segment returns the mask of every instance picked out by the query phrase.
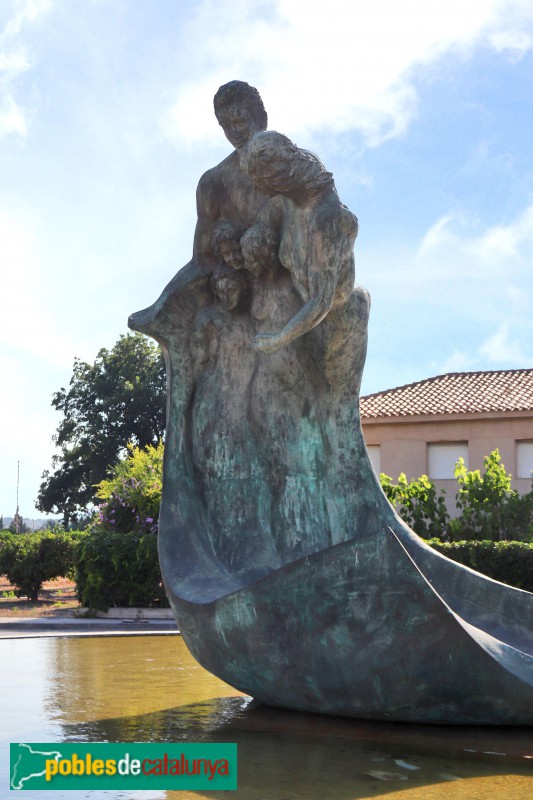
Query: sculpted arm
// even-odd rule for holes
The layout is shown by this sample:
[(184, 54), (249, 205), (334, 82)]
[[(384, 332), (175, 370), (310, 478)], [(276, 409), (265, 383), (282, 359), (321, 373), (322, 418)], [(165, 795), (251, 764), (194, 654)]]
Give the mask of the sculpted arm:
[(191, 261), (179, 270), (165, 289), (165, 293), (169, 294), (178, 290), (185, 286), (195, 279), (210, 273), (215, 266), (216, 260), (213, 250), (213, 229), (217, 219), (217, 206), (215, 202), (215, 188), (210, 170), (202, 176), (199, 182), (196, 193), (197, 220), (193, 243), (193, 253)]
[(214, 201), (215, 193), (210, 170), (201, 177), (196, 193), (197, 221), (194, 238), (192, 259), (180, 269), (166, 286), (157, 300), (149, 307), (131, 316), (128, 325), (135, 330), (151, 334), (157, 331), (153, 326), (161, 319), (161, 315), (175, 296), (180, 295), (186, 288), (194, 286), (197, 280), (202, 280), (211, 273), (216, 259), (213, 252), (212, 241), (212, 233), (214, 224), (216, 220), (216, 209)]
[(261, 333), (256, 336), (253, 343), (254, 349), (266, 353), (274, 352), (303, 335), (318, 325), (323, 320), (330, 310), (333, 304), (337, 280), (333, 274), (322, 273), (320, 289), (307, 302), (293, 318), (286, 324), (282, 330), (275, 334)]
[(256, 350), (267, 353), (274, 352), (305, 334), (321, 322), (330, 311), (335, 301), (339, 274), (341, 268), (338, 247), (329, 224), (314, 231), (312, 246), (309, 253), (309, 260), (304, 269), (305, 277), (305, 285), (297, 277), (297, 273), (302, 271), (302, 267), (296, 267), (293, 272), (293, 280), (296, 290), (306, 302), (281, 331), (273, 334), (257, 334), (253, 345)]

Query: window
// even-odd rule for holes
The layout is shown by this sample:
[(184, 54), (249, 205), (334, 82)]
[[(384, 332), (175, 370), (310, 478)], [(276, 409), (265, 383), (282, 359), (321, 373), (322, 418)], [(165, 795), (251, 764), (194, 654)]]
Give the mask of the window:
[(379, 477), (381, 470), (381, 454), (379, 445), (367, 445), (367, 449), (374, 472)]
[(428, 470), (430, 479), (453, 479), (456, 465), (459, 458), (464, 458), (465, 466), (468, 468), (468, 442), (458, 442), (456, 443), (435, 443), (428, 444)]
[(517, 478), (530, 478), (533, 471), (533, 441), (516, 441)]

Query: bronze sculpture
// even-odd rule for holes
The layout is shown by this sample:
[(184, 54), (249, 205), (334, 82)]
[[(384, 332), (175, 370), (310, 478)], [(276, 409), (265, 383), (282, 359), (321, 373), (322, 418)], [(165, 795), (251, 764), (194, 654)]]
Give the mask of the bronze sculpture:
[(435, 553), (407, 528), (388, 503), (371, 468), (360, 428), (358, 396), (366, 352), (369, 294), (354, 282), (353, 248), (358, 220), (339, 200), (332, 177), (317, 158), (266, 127), (266, 115), (256, 89), (236, 80), (217, 91), (214, 110), (235, 151), (200, 179), (197, 196), (198, 218), (192, 261), (179, 271), (152, 306), (130, 317), (130, 326), (159, 340), (167, 358), (169, 396), (160, 533), (160, 559), (167, 592), (187, 645), (202, 665), (241, 690), (266, 703), (297, 709), (376, 719), (479, 724), (530, 724), (533, 720), (533, 595), (496, 583)]

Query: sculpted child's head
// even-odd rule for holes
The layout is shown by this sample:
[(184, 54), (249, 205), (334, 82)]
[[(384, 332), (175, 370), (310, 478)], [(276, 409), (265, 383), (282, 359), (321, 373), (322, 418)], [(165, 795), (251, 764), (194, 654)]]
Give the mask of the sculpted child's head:
[(270, 267), (271, 268), (279, 264), (278, 254), (279, 244), (279, 239), (275, 231), (262, 223), (257, 223), (246, 230), (241, 238), (240, 243), (245, 269), (257, 278), (265, 268)]
[(213, 247), (215, 254), (221, 257), (225, 263), (236, 270), (240, 270), (244, 265), (240, 244), (240, 239), (245, 229), (244, 226), (235, 224), (231, 222), (223, 220), (218, 223), (215, 228), (213, 234)]
[(248, 285), (245, 274), (241, 272), (237, 272), (232, 268), (225, 264), (220, 264), (214, 271), (211, 276), (210, 283), (213, 294), (224, 308), (229, 311), (234, 311), (242, 309), (245, 305), (248, 297)]

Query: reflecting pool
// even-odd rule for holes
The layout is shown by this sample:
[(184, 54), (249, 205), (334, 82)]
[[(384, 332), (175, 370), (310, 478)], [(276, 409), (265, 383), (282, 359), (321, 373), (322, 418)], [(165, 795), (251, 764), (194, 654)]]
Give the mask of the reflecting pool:
[(0, 767), (0, 797), (7, 797), (9, 783), (8, 742), (144, 741), (149, 742), (185, 741), (238, 742), (239, 788), (236, 792), (200, 792), (22, 791), (10, 796), (36, 800), (92, 798), (164, 800), (189, 800), (200, 797), (245, 800), (357, 800), (382, 797), (388, 800), (480, 800), (497, 797), (507, 800), (529, 800), (533, 795), (533, 737), (530, 729), (444, 727), (360, 722), (263, 708), (205, 671), (193, 659), (179, 636), (104, 637), (9, 639), (0, 641), (3, 671), (2, 692), (2, 757)]

